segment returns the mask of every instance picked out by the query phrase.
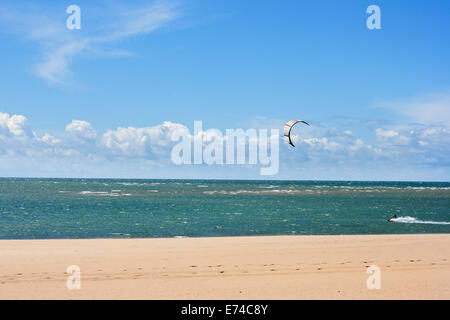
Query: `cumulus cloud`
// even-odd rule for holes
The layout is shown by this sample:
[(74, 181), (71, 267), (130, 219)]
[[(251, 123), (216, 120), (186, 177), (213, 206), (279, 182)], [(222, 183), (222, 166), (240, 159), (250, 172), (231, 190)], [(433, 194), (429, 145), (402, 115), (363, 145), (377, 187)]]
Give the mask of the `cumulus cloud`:
[(364, 139), (346, 129), (341, 131), (336, 128), (312, 127), (303, 129), (301, 135), (295, 135), (293, 139), (297, 147), (294, 151), (284, 144), (284, 151), (281, 155), (286, 165), (300, 167), (308, 163), (319, 165), (328, 164), (352, 166), (357, 164), (371, 166), (377, 164), (392, 167), (403, 167), (407, 168), (424, 167), (448, 167), (450, 150), (450, 128), (445, 126), (436, 126), (415, 124), (392, 127), (380, 127), (372, 130), (372, 136)]
[(65, 131), (69, 133), (75, 137), (82, 140), (86, 139), (88, 140), (97, 138), (97, 134), (89, 122), (80, 120), (72, 120), (72, 122), (66, 126)]
[(0, 112), (0, 154), (7, 155), (22, 155), (27, 156), (32, 154), (41, 152), (43, 146), (46, 144), (58, 143), (58, 139), (46, 133), (43, 137), (38, 137), (31, 129), (28, 123), (28, 119), (22, 115), (11, 115), (7, 113)]
[[(0, 161), (4, 162), (9, 160), (9, 166), (13, 166), (18, 156), (31, 161), (59, 163), (62, 166), (77, 159), (84, 165), (94, 164), (121, 163), (125, 166), (131, 166), (138, 161), (150, 161), (145, 165), (156, 165), (169, 168), (173, 165), (171, 161), (171, 152), (177, 142), (172, 141), (173, 133), (180, 131), (188, 133), (191, 141), (197, 141), (202, 137), (204, 147), (214, 141), (227, 142), (225, 132), (209, 129), (192, 134), (186, 125), (168, 121), (154, 126), (144, 127), (120, 127), (100, 133), (96, 131), (91, 123), (81, 120), (73, 120), (65, 126), (65, 134), (54, 134), (46, 133), (39, 135), (32, 130), (26, 117), (22, 115), (12, 115), (0, 112)], [(373, 130), (372, 135), (363, 139), (354, 130), (350, 135), (348, 129), (342, 130), (311, 125), (313, 126), (302, 128), (301, 133), (293, 136), (297, 148), (293, 148), (280, 140), (280, 164), (285, 168), (302, 168), (306, 166), (335, 168), (337, 166), (351, 168), (357, 165), (367, 167), (381, 165), (387, 168), (436, 168), (448, 170), (450, 163), (450, 128), (445, 126), (404, 125), (395, 127), (380, 127)], [(251, 143), (252, 139), (245, 143)]]
[(0, 112), (0, 125), (1, 131), (4, 135), (9, 136), (13, 136), (17, 137), (26, 136), (30, 135), (30, 130), (28, 126), (27, 118), (22, 115), (16, 115), (10, 116), (9, 114)]
[(172, 144), (171, 137), (174, 131), (179, 130), (189, 130), (183, 125), (167, 121), (162, 124), (152, 127), (139, 128), (131, 127), (126, 128), (120, 127), (115, 130), (109, 130), (101, 137), (101, 145), (105, 147), (107, 151), (116, 156), (133, 157), (146, 157), (153, 158), (157, 156), (169, 152), (168, 147)]
[(410, 143), (411, 139), (412, 131), (402, 134), (393, 130), (385, 130), (381, 128), (377, 128), (379, 129), (376, 129), (376, 135), (378, 140), (387, 143), (401, 145), (406, 145)]
[(45, 143), (51, 145), (56, 145), (61, 143), (62, 141), (47, 133), (46, 132), (40, 140)]

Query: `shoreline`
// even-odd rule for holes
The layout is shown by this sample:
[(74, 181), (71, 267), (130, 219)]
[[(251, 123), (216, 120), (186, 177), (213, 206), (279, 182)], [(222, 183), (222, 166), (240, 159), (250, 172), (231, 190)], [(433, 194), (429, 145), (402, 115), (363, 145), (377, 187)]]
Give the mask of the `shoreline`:
[(136, 238), (132, 237), (126, 238), (111, 237), (97, 238), (31, 238), (16, 238), (6, 239), (0, 238), (0, 242), (11, 241), (67, 241), (90, 240), (90, 241), (97, 240), (159, 240), (194, 239), (218, 239), (251, 238), (274, 238), (291, 237), (295, 238), (300, 237), (354, 237), (375, 236), (373, 237), (382, 236), (428, 236), (426, 235), (435, 236), (450, 236), (450, 233), (392, 233), (388, 234), (378, 233), (372, 234), (300, 234), (258, 235), (216, 236), (196, 236), (192, 237), (188, 236), (159, 237), (148, 237)]
[[(2, 257), (0, 268), (0, 299), (215, 299), (441, 299), (450, 299), (450, 234), (392, 234), (388, 235), (298, 235), (179, 238), (131, 238), (0, 240), (0, 250)], [(67, 267), (71, 265), (78, 265), (81, 271), (81, 290), (69, 290), (66, 286), (68, 275)], [(366, 269), (374, 265), (381, 269), (381, 290), (369, 290), (366, 285), (369, 275)]]

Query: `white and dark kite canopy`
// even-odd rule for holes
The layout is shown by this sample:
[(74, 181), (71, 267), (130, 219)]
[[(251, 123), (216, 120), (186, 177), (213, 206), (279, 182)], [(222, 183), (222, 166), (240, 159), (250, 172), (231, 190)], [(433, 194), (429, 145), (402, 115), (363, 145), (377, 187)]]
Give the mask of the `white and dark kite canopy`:
[(291, 139), (290, 134), (293, 126), (300, 122), (305, 124), (309, 126), (309, 125), (306, 121), (300, 120), (292, 120), (288, 122), (287, 122), (284, 127), (284, 136), (287, 137), (288, 141), (291, 146), (295, 147)]

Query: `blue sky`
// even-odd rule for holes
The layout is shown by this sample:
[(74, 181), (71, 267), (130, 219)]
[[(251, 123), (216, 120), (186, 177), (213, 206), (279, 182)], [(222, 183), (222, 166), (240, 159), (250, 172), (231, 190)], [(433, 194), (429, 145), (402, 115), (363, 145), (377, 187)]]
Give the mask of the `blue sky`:
[[(181, 1), (20, 1), (2, 1), (0, 12), (0, 176), (16, 176), (184, 178), (260, 178), (257, 168), (245, 166), (173, 166), (170, 162), (170, 152), (161, 135), (153, 137), (146, 128), (165, 131), (164, 121), (192, 128), (194, 120), (202, 120), (205, 128), (281, 128), (285, 121), (298, 118), (308, 120), (313, 126), (297, 132), (298, 148), (293, 150), (282, 144), (280, 151), (280, 173), (273, 179), (450, 180), (450, 41), (450, 3), (446, 1), (227, 1), (215, 0)], [(66, 30), (67, 8), (71, 3), (81, 7), (81, 30)], [(366, 7), (376, 3), (381, 9), (382, 30), (368, 30)], [(129, 149), (112, 150), (119, 143), (126, 143)], [(155, 152), (152, 144), (167, 147)], [(149, 145), (142, 145), (138, 140), (146, 137)], [(125, 131), (119, 128), (136, 128), (137, 132)], [(107, 142), (107, 133), (116, 140)]]

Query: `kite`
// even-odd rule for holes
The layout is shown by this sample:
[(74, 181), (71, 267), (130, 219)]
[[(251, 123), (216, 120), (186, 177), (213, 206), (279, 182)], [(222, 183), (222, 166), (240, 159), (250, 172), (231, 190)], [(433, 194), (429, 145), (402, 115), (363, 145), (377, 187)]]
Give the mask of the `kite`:
[(309, 126), (309, 125), (306, 121), (300, 120), (292, 120), (288, 122), (287, 122), (284, 127), (284, 136), (288, 138), (288, 140), (289, 144), (293, 147), (295, 147), (295, 146), (292, 141), (290, 135), (292, 127), (296, 124), (300, 122), (305, 124)]

